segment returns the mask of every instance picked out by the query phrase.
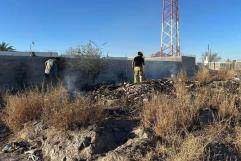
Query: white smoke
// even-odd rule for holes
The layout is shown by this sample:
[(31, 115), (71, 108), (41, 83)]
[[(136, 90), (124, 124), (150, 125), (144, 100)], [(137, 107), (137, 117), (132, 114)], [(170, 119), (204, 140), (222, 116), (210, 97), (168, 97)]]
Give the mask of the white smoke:
[(65, 87), (66, 87), (68, 91), (72, 91), (76, 89), (75, 83), (77, 79), (77, 76), (73, 75), (67, 75), (64, 77), (64, 81)]

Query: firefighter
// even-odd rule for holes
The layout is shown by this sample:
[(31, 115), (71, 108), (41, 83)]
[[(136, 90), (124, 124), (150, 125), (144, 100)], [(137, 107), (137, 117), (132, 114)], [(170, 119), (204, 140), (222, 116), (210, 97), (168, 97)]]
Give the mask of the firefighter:
[(134, 73), (134, 83), (141, 83), (143, 81), (144, 69), (145, 61), (143, 55), (143, 53), (142, 52), (138, 52), (138, 54), (134, 59), (132, 63), (132, 65)]

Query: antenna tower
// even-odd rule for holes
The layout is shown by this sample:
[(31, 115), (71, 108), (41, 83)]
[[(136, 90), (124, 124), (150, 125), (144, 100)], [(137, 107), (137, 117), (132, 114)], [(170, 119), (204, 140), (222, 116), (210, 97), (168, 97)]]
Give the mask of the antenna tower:
[(180, 49), (179, 29), (179, 15), (178, 0), (161, 0), (163, 1), (162, 10), (162, 22), (161, 41), (161, 48), (160, 55), (161, 57), (170, 56), (181, 56)]

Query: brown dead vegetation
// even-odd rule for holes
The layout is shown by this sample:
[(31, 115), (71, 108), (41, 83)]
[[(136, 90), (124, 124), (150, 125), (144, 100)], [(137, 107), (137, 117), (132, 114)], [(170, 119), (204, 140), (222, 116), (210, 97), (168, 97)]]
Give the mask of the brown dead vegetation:
[(9, 95), (5, 96), (6, 103), (6, 107), (4, 111), (4, 119), (6, 123), (7, 126), (14, 131), (16, 131), (22, 128), (26, 122), (31, 121), (39, 120), (41, 118), (41, 114), (43, 111), (43, 98), (42, 94), (34, 89), (30, 91), (22, 93), (19, 93), (15, 95)]
[(237, 71), (233, 70), (224, 70), (216, 71), (212, 71), (206, 68), (203, 68), (199, 70), (196, 74), (194, 79), (200, 83), (202, 84), (203, 83), (208, 83), (214, 81), (225, 81), (233, 79), (238, 74)]
[(14, 132), (18, 132), (19, 130), (23, 128), (25, 123), (30, 122), (43, 120), (48, 126), (56, 128), (60, 130), (71, 129), (74, 127), (82, 127), (99, 120), (102, 113), (102, 109), (98, 102), (93, 102), (89, 98), (81, 97), (74, 100), (69, 100), (68, 94), (66, 90), (62, 87), (52, 88), (45, 92), (40, 91), (37, 89), (28, 90), (18, 94), (14, 95), (6, 95), (5, 98), (6, 102), (6, 106), (4, 111), (3, 116), (7, 126)]
[(188, 77), (186, 72), (185, 71), (181, 71), (177, 74), (176, 79), (176, 81), (179, 82), (183, 82), (188, 81)]
[[(144, 115), (143, 113), (144, 123), (147, 127), (151, 126), (155, 126), (157, 134), (162, 135), (166, 133), (158, 133), (164, 129), (170, 128), (170, 132), (176, 133), (174, 129), (178, 129), (182, 131), (186, 129), (190, 126), (190, 124), (195, 117), (197, 117), (198, 112), (204, 108), (213, 108), (217, 109), (218, 113), (218, 120), (220, 121), (233, 119), (237, 120), (240, 114), (239, 109), (239, 96), (234, 95), (230, 95), (230, 94), (224, 91), (217, 91), (212, 89), (204, 88), (199, 89), (197, 93), (189, 93), (183, 84), (175, 84), (176, 92), (176, 97), (172, 97), (164, 95), (156, 96), (149, 102), (145, 104), (144, 109)], [(168, 127), (164, 126), (168, 123)], [(182, 126), (178, 125), (182, 123)], [(160, 130), (159, 127), (163, 127)]]
[(85, 127), (100, 120), (102, 115), (102, 111), (103, 109), (101, 105), (97, 103), (93, 103), (91, 102), (93, 101), (88, 98), (78, 98), (77, 100), (71, 103), (67, 103), (63, 106), (62, 106), (61, 110), (56, 110), (53, 112), (52, 119), (48, 119), (50, 125), (51, 125), (61, 130), (61, 129), (65, 130), (66, 129), (77, 129), (83, 127)]
[(186, 132), (189, 127), (190, 127), (195, 116), (196, 116), (199, 109), (191, 99), (189, 95), (187, 95), (185, 88), (183, 84), (178, 85), (180, 86), (176, 85), (176, 90), (177, 96), (174, 98), (169, 96), (163, 95), (158, 96), (153, 98), (149, 103), (145, 104), (144, 108), (143, 117), (143, 122), (145, 127), (147, 127), (152, 128), (157, 135), (162, 136), (167, 136), (178, 133)]
[[(184, 83), (175, 84), (176, 91), (176, 95), (175, 97), (164, 95), (154, 96), (149, 102), (144, 105), (143, 116), (142, 114), (144, 127), (149, 129), (164, 140), (168, 140), (168, 144), (166, 143), (159, 147), (159, 151), (160, 155), (165, 156), (167, 160), (174, 161), (179, 161), (206, 160), (214, 158), (213, 154), (218, 146), (226, 146), (233, 150), (234, 156), (237, 157), (236, 153), (241, 153), (240, 128), (237, 128), (234, 133), (233, 126), (239, 127), (240, 123), (239, 122), (241, 114), (240, 107), (240, 95), (231, 94), (223, 90), (218, 90), (202, 87), (196, 91), (188, 91)], [(205, 125), (205, 124), (198, 128), (194, 128), (201, 125), (195, 125), (199, 119), (201, 110), (202, 111), (206, 109), (214, 110), (218, 112), (212, 114), (214, 119), (213, 121)], [(207, 71), (203, 71), (197, 75), (200, 81), (207, 81), (208, 75)], [(224, 159), (232, 160), (232, 156), (228, 156)]]

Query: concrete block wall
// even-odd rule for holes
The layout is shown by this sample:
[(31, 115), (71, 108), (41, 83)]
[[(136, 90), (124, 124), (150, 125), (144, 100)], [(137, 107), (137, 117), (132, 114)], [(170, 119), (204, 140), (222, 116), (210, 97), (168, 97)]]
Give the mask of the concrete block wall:
[(123, 60), (107, 60), (109, 59), (105, 60), (105, 64), (106, 64), (104, 68), (103, 72), (101, 72), (97, 79), (97, 82), (100, 83), (105, 82), (103, 83), (107, 83), (124, 82), (129, 81), (131, 80), (133, 76), (132, 65), (132, 61), (128, 60), (129, 59)]
[(181, 62), (167, 61), (146, 61), (145, 69), (144, 70), (144, 74), (146, 79), (156, 79), (165, 78), (169, 78), (177, 74), (181, 68)]
[(193, 76), (195, 74), (196, 70), (196, 61), (195, 57), (183, 56), (180, 58), (182, 59), (181, 62), (182, 66), (181, 68), (184, 72), (185, 70), (187, 74), (191, 76)]
[[(40, 85), (44, 78), (44, 63), (47, 58), (43, 57), (5, 56), (0, 56), (0, 89), (13, 89), (36, 84)], [(104, 59), (105, 65), (103, 69), (97, 77), (93, 80), (89, 77), (83, 74), (83, 69), (73, 69), (63, 68), (60, 72), (60, 77), (63, 82), (71, 89), (80, 87), (86, 85), (105, 83), (106, 84), (133, 81), (132, 60), (126, 59)], [(157, 79), (170, 77), (176, 74), (181, 70), (185, 70), (189, 74), (194, 73), (195, 65), (195, 58), (190, 58), (179, 58), (175, 60), (160, 60), (152, 59), (146, 60), (145, 71), (145, 79)], [(72, 58), (61, 58), (66, 62), (73, 63), (70, 61), (80, 61)], [(84, 64), (84, 61), (80, 62)]]
[(3, 89), (12, 89), (26, 86), (33, 85), (37, 83), (42, 82), (43, 78), (44, 69), (44, 65), (43, 62), (47, 59), (43, 57), (33, 57), (13, 56), (0, 56), (0, 88)]

